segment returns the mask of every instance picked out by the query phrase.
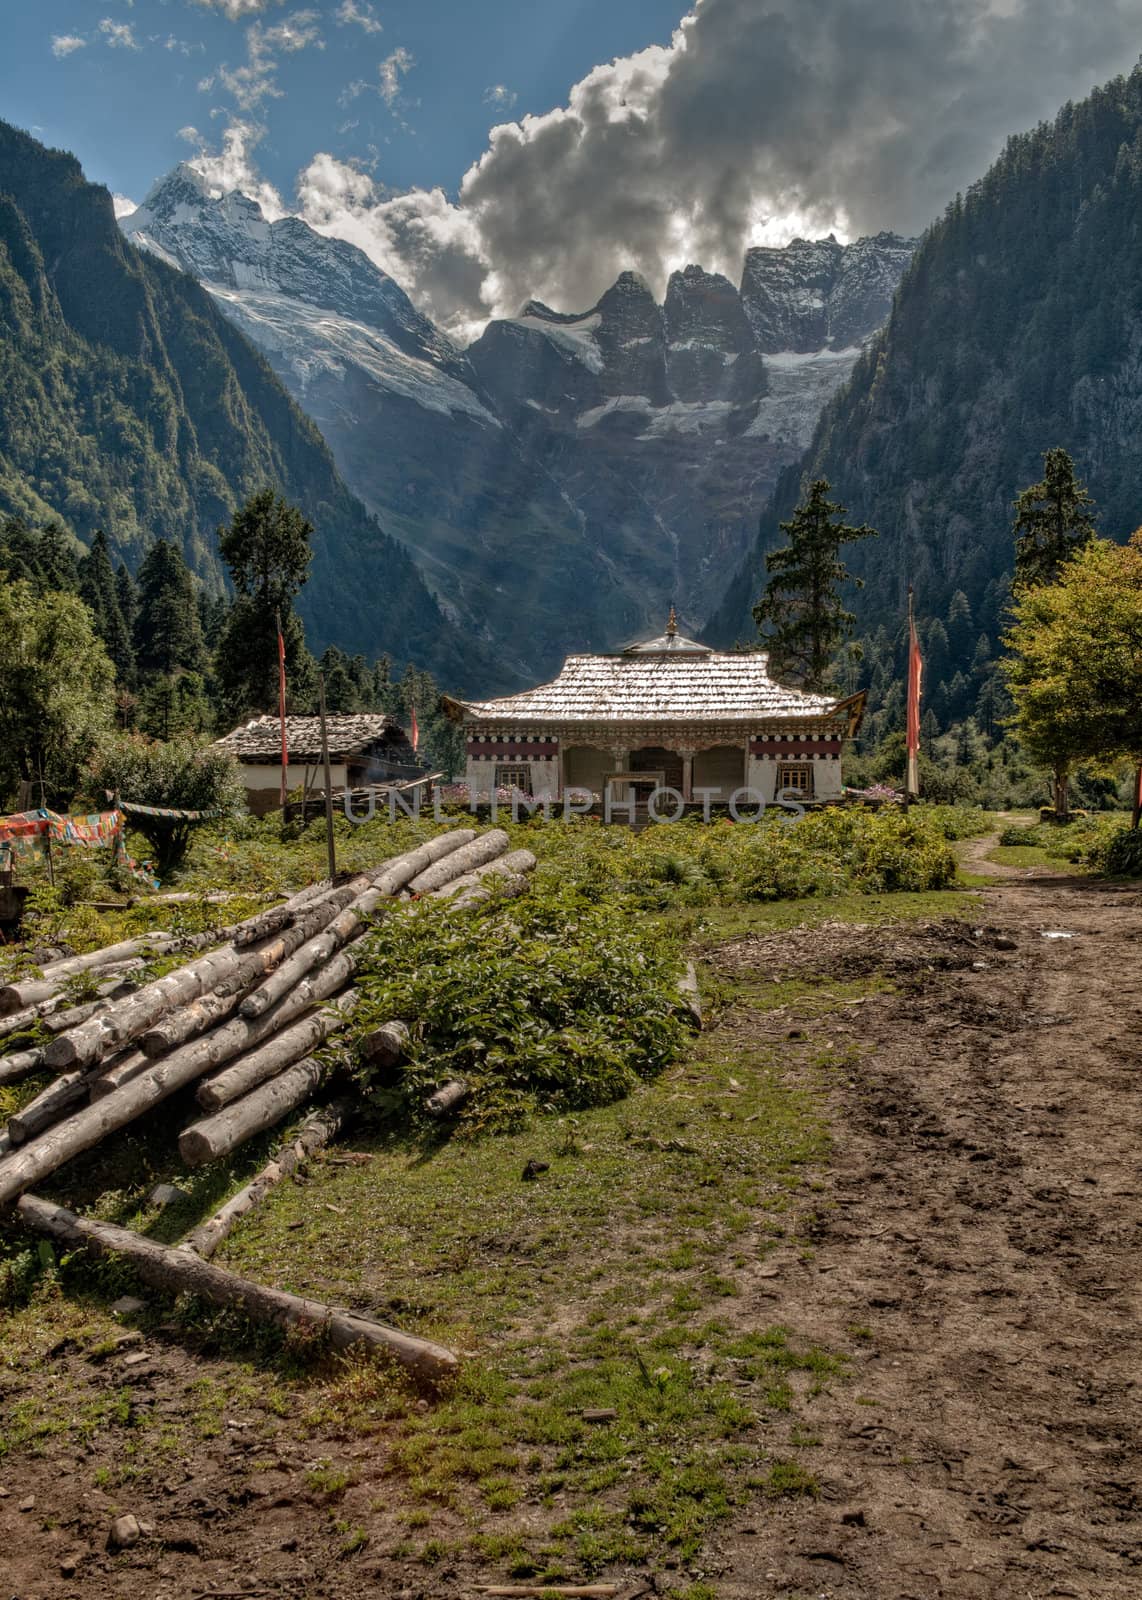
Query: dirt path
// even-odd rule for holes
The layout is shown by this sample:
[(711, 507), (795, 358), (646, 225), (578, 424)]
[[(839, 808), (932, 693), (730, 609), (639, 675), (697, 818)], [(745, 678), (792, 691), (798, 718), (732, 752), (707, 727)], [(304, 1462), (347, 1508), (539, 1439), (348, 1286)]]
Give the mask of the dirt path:
[[(860, 1063), (839, 1079), (834, 1096), (835, 1150), (815, 1219), (801, 1219), (813, 1250), (788, 1249), (776, 1280), (754, 1281), (758, 1322), (782, 1322), (833, 1347), (861, 1348), (851, 1384), (801, 1407), (820, 1444), (802, 1454), (821, 1480), (821, 1496), (744, 1516), (723, 1543), (719, 1596), (873, 1597), (877, 1600), (1019, 1600), (1051, 1596), (1122, 1600), (1142, 1595), (1142, 1331), (1140, 1185), (1142, 1150), (1142, 895), (1136, 890), (999, 869), (983, 860), (991, 841), (980, 843), (980, 868), (1007, 880), (985, 894), (984, 931), (975, 949), (963, 949), (964, 929), (922, 938), (888, 930), (880, 953), (899, 990), (865, 1003), (856, 1022), (828, 1024), (831, 1041), (860, 1048)], [(789, 954), (812, 971), (816, 934), (793, 935)], [(836, 933), (820, 953), (821, 970), (835, 970)], [(877, 951), (854, 939), (853, 959), (867, 964)]]

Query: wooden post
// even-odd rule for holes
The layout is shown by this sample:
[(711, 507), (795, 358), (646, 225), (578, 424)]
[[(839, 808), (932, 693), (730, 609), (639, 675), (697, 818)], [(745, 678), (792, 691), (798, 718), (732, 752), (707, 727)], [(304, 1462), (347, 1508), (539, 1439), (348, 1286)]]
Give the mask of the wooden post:
[(318, 680), (320, 727), (322, 758), (324, 771), (326, 831), (328, 862), (328, 876), (332, 879), (336, 873), (334, 826), (330, 760), (328, 749), (325, 695), (323, 673), (318, 671)]
[(1142, 822), (1142, 763), (1137, 767), (1135, 795), (1132, 822), (1132, 828), (1138, 828)]
[(281, 753), (280, 801), (283, 824), (285, 820), (288, 788), (288, 753), (286, 723), (286, 686), (284, 637), (282, 631), (280, 611), (275, 613), (277, 636), (278, 658), (279, 711)]
[(70, 1246), (83, 1247), (96, 1256), (115, 1255), (127, 1261), (145, 1284), (173, 1296), (190, 1293), (217, 1305), (237, 1308), (254, 1320), (269, 1321), (288, 1328), (297, 1327), (326, 1338), (336, 1350), (359, 1346), (388, 1354), (419, 1379), (435, 1385), (455, 1375), (459, 1364), (454, 1353), (429, 1341), (405, 1334), (367, 1317), (256, 1284), (198, 1258), (190, 1251), (167, 1247), (115, 1225), (80, 1218), (58, 1205), (28, 1194), (18, 1204), (19, 1219), (31, 1229)]

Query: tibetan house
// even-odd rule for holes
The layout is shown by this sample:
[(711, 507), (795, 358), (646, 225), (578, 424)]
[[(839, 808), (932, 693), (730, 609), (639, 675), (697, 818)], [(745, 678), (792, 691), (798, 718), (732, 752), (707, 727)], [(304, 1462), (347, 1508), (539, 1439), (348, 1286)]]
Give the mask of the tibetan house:
[[(330, 715), (326, 719), (333, 791), (415, 777), (421, 770), (405, 732), (393, 717), (382, 714)], [(281, 782), (281, 722), (275, 714), (256, 717), (215, 742), (214, 748), (228, 752), (238, 760), (250, 810), (260, 816), (278, 805)], [(289, 759), (287, 789), (323, 787), (320, 723), (318, 716), (286, 716), (286, 735)]]
[(571, 789), (626, 803), (658, 787), (671, 788), (696, 805), (725, 805), (736, 792), (747, 788), (769, 803), (781, 796), (810, 803), (840, 799), (842, 741), (857, 732), (864, 710), (865, 692), (841, 699), (780, 686), (769, 677), (765, 653), (719, 652), (678, 635), (672, 610), (664, 635), (613, 654), (572, 654), (556, 679), (533, 690), (483, 702), (444, 700), (445, 710), (465, 728), (468, 782), (474, 794), (488, 794), (493, 788), (514, 787), (534, 797), (560, 798)]

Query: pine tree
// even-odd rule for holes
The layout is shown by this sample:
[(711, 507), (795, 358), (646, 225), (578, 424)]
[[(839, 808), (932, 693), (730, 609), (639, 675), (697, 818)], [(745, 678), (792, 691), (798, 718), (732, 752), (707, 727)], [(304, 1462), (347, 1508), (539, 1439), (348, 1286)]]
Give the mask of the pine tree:
[(1044, 478), (1020, 492), (1015, 502), (1016, 517), (1013, 526), (1016, 554), (1014, 589), (1018, 591), (1056, 582), (1061, 565), (1094, 537), (1093, 499), (1076, 477), (1072, 459), (1065, 449), (1056, 447), (1044, 452)]
[(237, 595), (220, 634), (215, 659), (216, 673), (229, 715), (238, 716), (276, 709), (278, 694), (278, 660), (277, 629), (279, 616), (285, 645), (289, 705), (292, 710), (309, 709), (315, 693), (316, 666), (306, 646), (303, 626), (291, 604), (304, 584), (312, 554), (309, 543), (314, 527), (295, 509), (268, 488), (251, 497), (233, 516), (230, 529), (219, 529), (219, 549), (229, 568)]
[(140, 567), (138, 577), (138, 610), (134, 629), (137, 661), (140, 669), (168, 677), (179, 672), (201, 672), (207, 662), (192, 576), (180, 550), (173, 542), (160, 539), (150, 548)]
[(135, 582), (125, 564), (121, 562), (116, 570), (116, 589), (120, 607), (128, 632), (133, 638), (135, 625), (139, 607), (139, 597)]
[(849, 580), (860, 586), (837, 556), (843, 544), (875, 536), (876, 530), (866, 525), (851, 526), (844, 523), (845, 507), (828, 500), (830, 485), (824, 478), (813, 482), (807, 502), (795, 509), (792, 519), (779, 525), (789, 544), (767, 555), (766, 565), (770, 578), (752, 614), (767, 645), (774, 676), (790, 680), (818, 693), (831, 687), (835, 656), (853, 631), (854, 615), (844, 609), (839, 597), (840, 586)]
[(134, 676), (135, 662), (130, 633), (120, 605), (118, 588), (106, 538), (102, 530), (96, 530), (89, 553), (79, 564), (80, 596), (88, 606), (94, 619), (96, 632), (103, 641), (121, 683), (130, 683)]

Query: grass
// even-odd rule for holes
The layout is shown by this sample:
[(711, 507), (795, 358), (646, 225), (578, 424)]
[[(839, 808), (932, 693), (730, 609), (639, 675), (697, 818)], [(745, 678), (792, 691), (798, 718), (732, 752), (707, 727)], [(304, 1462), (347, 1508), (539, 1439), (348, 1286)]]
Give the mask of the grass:
[[(537, 1118), (524, 1133), (432, 1147), (378, 1134), (353, 1141), (373, 1157), (367, 1166), (317, 1162), (307, 1183), (281, 1185), (264, 1210), (234, 1233), (218, 1259), (255, 1279), (328, 1297), (446, 1342), (465, 1356), (455, 1389), (429, 1407), (387, 1368), (363, 1359), (317, 1362), (252, 1341), (237, 1320), (178, 1305), (179, 1342), (198, 1342), (207, 1359), (177, 1414), (153, 1425), (117, 1384), (96, 1400), (84, 1399), (89, 1364), (61, 1379), (51, 1352), (63, 1340), (105, 1350), (120, 1329), (104, 1310), (115, 1284), (77, 1263), (41, 1281), (30, 1305), (8, 1319), (0, 1388), (24, 1397), (6, 1412), (0, 1451), (70, 1451), (94, 1443), (88, 1474), (110, 1488), (159, 1478), (174, 1457), (224, 1435), (235, 1417), (272, 1452), (284, 1429), (319, 1447), (330, 1438), (376, 1440), (377, 1494), (403, 1514), (413, 1561), (434, 1566), (459, 1550), (537, 1582), (590, 1574), (671, 1551), (684, 1563), (697, 1556), (712, 1528), (751, 1498), (814, 1492), (813, 1467), (793, 1470), (831, 1386), (845, 1382), (846, 1351), (823, 1351), (784, 1326), (750, 1327), (740, 1295), (753, 1267), (788, 1235), (791, 1199), (829, 1147), (817, 1093), (830, 1068), (797, 1085), (786, 1080), (765, 1038), (732, 1025), (736, 1010), (695, 1042), (687, 1060), (621, 1103), (568, 1117)], [(306, 1489), (332, 1505), (354, 1493), (354, 1468), (329, 1447), (306, 1469)], [(778, 986), (768, 1000), (827, 1009), (859, 986)], [(330, 1553), (345, 1561), (377, 1543), (354, 1504)], [(522, 1167), (531, 1158), (551, 1164), (537, 1183), (521, 1183)], [(148, 1222), (129, 1193), (104, 1207)], [(150, 1334), (173, 1313), (158, 1303), (140, 1321)], [(117, 1358), (108, 1352), (99, 1371), (114, 1380)], [(615, 1412), (609, 1422), (586, 1421), (589, 1411)]]
[[(449, 1393), (428, 1399), (379, 1361), (341, 1357), (252, 1329), (234, 1314), (152, 1296), (137, 1322), (151, 1350), (172, 1352), (171, 1403), (152, 1408), (126, 1383), (110, 1301), (136, 1287), (123, 1267), (44, 1256), (14, 1237), (0, 1291), (10, 1298), (0, 1343), (0, 1455), (80, 1459), (82, 1478), (106, 1491), (162, 1483), (172, 1461), (214, 1449), (237, 1428), (265, 1462), (293, 1443), (306, 1453), (301, 1491), (323, 1509), (329, 1560), (352, 1562), (366, 1550), (430, 1568), (464, 1557), (534, 1582), (569, 1580), (631, 1562), (686, 1564), (699, 1557), (712, 1531), (745, 1504), (821, 1493), (816, 1426), (870, 1333), (854, 1326), (841, 1348), (825, 1350), (778, 1321), (758, 1327), (755, 1272), (776, 1248), (806, 1254), (799, 1215), (822, 1202), (811, 1192), (830, 1145), (822, 1098), (837, 1071), (859, 1071), (859, 1046), (790, 1052), (766, 1020), (779, 1007), (811, 1025), (886, 988), (885, 979), (714, 977), (713, 953), (724, 941), (838, 922), (869, 924), (976, 914), (976, 897), (961, 891), (850, 895), (744, 904), (697, 898), (704, 886), (684, 883), (629, 913), (653, 922), (699, 957), (711, 1024), (676, 1063), (617, 1103), (531, 1119), (499, 1137), (450, 1140), (380, 1127), (351, 1136), (364, 1164), (317, 1159), (303, 1180), (285, 1183), (226, 1240), (217, 1260), (256, 1280), (357, 1309), (449, 1345), (462, 1356), (461, 1374)], [(189, 1174), (179, 1164), (175, 1137), (190, 1107), (175, 1099), (123, 1138), (76, 1161), (48, 1192), (168, 1243), (180, 1237), (250, 1178), (283, 1131), (247, 1146), (230, 1163)], [(146, 1205), (157, 1181), (175, 1182), (187, 1197), (163, 1212)], [(247, 888), (258, 850), (228, 864), (228, 882)], [(547, 1164), (537, 1182), (521, 1181), (530, 1161)], [(592, 841), (599, 857), (623, 845)], [(287, 870), (271, 852), (272, 882)], [(674, 1592), (703, 1596), (701, 1582)]]
[(1085, 870), (1081, 864), (1061, 858), (1039, 845), (997, 845), (987, 852), (986, 859), (1000, 865), (1019, 868), (1048, 867), (1060, 876), (1082, 874)]

